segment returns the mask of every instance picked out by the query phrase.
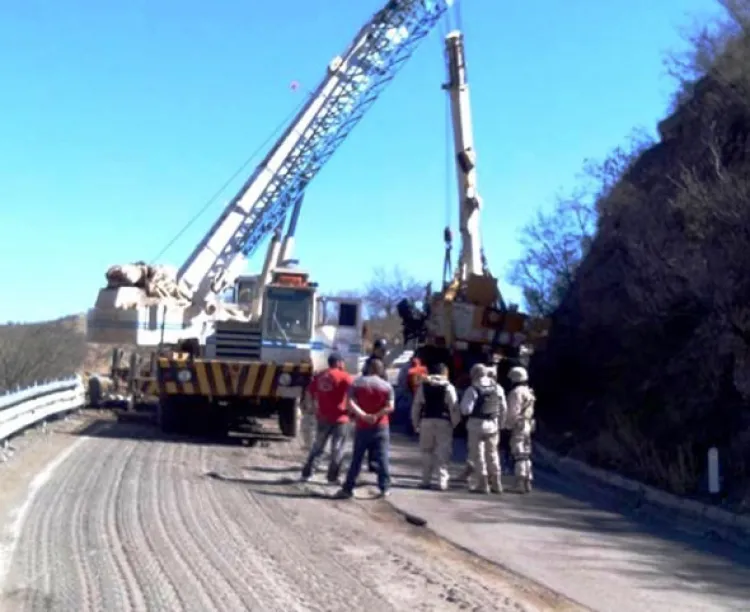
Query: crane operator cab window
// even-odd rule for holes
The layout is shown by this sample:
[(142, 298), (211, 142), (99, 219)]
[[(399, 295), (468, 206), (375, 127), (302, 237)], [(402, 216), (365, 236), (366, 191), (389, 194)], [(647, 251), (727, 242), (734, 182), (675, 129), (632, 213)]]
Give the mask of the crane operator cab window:
[(286, 342), (308, 342), (312, 336), (313, 308), (313, 293), (311, 289), (305, 288), (277, 287), (269, 287), (266, 293), (263, 311), (264, 323), (264, 338), (279, 340)]
[(351, 302), (338, 298), (319, 297), (317, 301), (317, 326), (331, 325), (341, 328), (357, 328), (359, 321), (359, 302)]

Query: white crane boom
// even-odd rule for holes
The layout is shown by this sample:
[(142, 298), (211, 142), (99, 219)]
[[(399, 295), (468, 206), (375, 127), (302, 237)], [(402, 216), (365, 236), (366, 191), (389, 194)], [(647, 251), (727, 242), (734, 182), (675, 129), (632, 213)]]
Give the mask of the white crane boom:
[(227, 206), (224, 212), (180, 268), (178, 276), (180, 282), (190, 295), (194, 307), (201, 308), (214, 301), (225, 287), (232, 284), (261, 240), (274, 230), (303, 194), (306, 187), (418, 45), (452, 4), (454, 0), (390, 0), (360, 30), (345, 52), (330, 62), (325, 78), (253, 174)]
[(446, 36), (445, 46), (448, 82), (443, 86), (449, 93), (450, 98), (456, 160), (458, 193), (459, 197), (459, 217), (461, 237), (461, 249), (458, 265), (459, 280), (464, 282), (472, 275), (483, 275), (482, 248), (480, 234), (480, 218), (481, 200), (477, 188), (476, 155), (474, 144), (468, 83), (467, 82), (463, 34), (459, 31), (453, 31)]

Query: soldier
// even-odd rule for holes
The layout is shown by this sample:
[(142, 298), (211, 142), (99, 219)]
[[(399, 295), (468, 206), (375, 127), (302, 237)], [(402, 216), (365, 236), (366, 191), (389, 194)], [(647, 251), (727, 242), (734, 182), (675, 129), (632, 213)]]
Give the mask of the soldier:
[(508, 408), (505, 426), (511, 430), (510, 447), (515, 462), (514, 471), (518, 488), (524, 493), (529, 493), (532, 489), (533, 473), (531, 455), (532, 450), (531, 435), (535, 429), (534, 409), (535, 405), (535, 394), (528, 384), (528, 371), (522, 367), (514, 367), (509, 371), (508, 376), (512, 386), (508, 396)]
[[(368, 357), (363, 365), (361, 375), (363, 376), (367, 375), (369, 364), (374, 360), (384, 361), (387, 350), (387, 344), (385, 339), (379, 338), (374, 343), (372, 352)], [(382, 378), (387, 380), (386, 372), (383, 372)]]
[(502, 487), (498, 452), (499, 428), (507, 408), (504, 390), (487, 374), (487, 368), (480, 362), (471, 367), (470, 373), (472, 384), (464, 393), (460, 405), (461, 414), (468, 417), (467, 428), (469, 459), (473, 472), (470, 478), (469, 491), (483, 493), (502, 493)]
[(443, 491), (448, 489), (449, 476), (448, 467), (452, 453), (453, 441), (453, 428), (462, 420), (457, 408), (457, 396), (455, 388), (448, 380), (448, 367), (444, 364), (435, 364), (429, 366), (429, 375), (425, 378), (417, 389), (412, 407), (411, 420), (414, 430), (419, 433), (419, 440), (422, 457), (422, 475), (421, 488), (430, 489), (433, 472), (437, 468), (439, 481), (439, 489)]

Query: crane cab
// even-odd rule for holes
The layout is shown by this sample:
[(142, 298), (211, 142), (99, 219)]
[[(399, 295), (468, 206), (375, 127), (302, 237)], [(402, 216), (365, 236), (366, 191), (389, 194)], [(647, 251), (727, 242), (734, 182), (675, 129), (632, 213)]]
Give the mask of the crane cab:
[(264, 360), (280, 361), (295, 361), (310, 360), (315, 370), (326, 368), (329, 354), (336, 351), (343, 356), (348, 371), (356, 372), (361, 349), (363, 324), (361, 300), (354, 298), (324, 297), (317, 294), (317, 283), (310, 282), (308, 273), (296, 269), (277, 269), (273, 273), (264, 293), (261, 319), (262, 333), (262, 355)]

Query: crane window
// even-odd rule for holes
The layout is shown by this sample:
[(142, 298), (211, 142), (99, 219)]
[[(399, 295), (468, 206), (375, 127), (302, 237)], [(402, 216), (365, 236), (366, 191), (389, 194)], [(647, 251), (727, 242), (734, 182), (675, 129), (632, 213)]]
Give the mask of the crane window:
[(339, 310), (338, 325), (341, 327), (356, 327), (357, 323), (358, 307), (357, 303), (342, 303), (339, 304)]
[(264, 336), (270, 339), (282, 340), (286, 342), (309, 342), (312, 332), (312, 305), (313, 297), (311, 291), (288, 288), (278, 288), (270, 287), (267, 291), (264, 311), (265, 325)]

